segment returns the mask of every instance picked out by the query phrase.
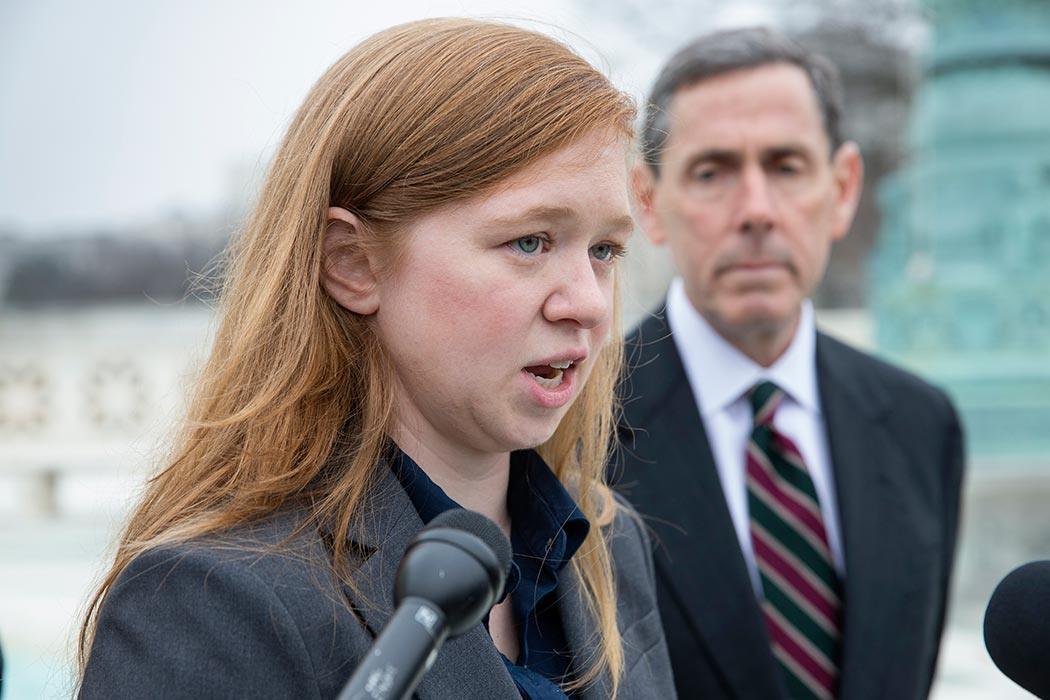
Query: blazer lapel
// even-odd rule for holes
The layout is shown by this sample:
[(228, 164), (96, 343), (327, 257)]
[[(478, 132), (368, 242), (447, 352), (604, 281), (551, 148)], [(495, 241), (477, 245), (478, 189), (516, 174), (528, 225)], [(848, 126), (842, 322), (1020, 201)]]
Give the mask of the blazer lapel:
[[(625, 400), (626, 431), (650, 446), (642, 458), (653, 463), (645, 467), (660, 472), (636, 484), (625, 483), (623, 490), (644, 516), (658, 514), (659, 521), (650, 521), (660, 539), (667, 541), (667, 550), (676, 552), (673, 560), (657, 546), (656, 564), (697, 634), (738, 696), (775, 698), (781, 695), (768, 639), (699, 412), (676, 347), (661, 319), (652, 319), (640, 328), (641, 339), (633, 381), (641, 395), (636, 403)], [(629, 436), (626, 449), (631, 451), (632, 442)]]
[(908, 594), (908, 554), (912, 545), (893, 524), (902, 523), (899, 489), (907, 486), (895, 472), (907, 464), (903, 454), (883, 424), (891, 399), (879, 385), (867, 385), (865, 374), (848, 364), (849, 357), (836, 342), (818, 334), (817, 366), (822, 406), (836, 486), (845, 562), (845, 615), (840, 697), (879, 697), (880, 680), (889, 673), (884, 663), (888, 657), (881, 648), (893, 638), (893, 625)]
[[(344, 592), (356, 612), (362, 617), (373, 637), (377, 636), (394, 612), (394, 591), (397, 569), (408, 546), (423, 525), (410, 500), (391, 472), (384, 466), (378, 466), (380, 473), (373, 500), (368, 507), (365, 531), (355, 536), (355, 545), (370, 553), (359, 569), (360, 590), (344, 587)], [(481, 623), (465, 633), (445, 643), (432, 667), (424, 676), (415, 693), (422, 700), (441, 700), (452, 697), (519, 698), (518, 691), (488, 633)]]
[[(559, 578), (557, 593), (559, 609), (565, 635), (573, 659), (586, 663), (592, 658), (597, 645), (596, 624), (584, 601), (578, 579), (572, 566), (566, 566)], [(579, 694), (580, 700), (605, 700), (610, 696), (611, 686), (608, 673), (603, 673), (600, 678), (586, 686)]]

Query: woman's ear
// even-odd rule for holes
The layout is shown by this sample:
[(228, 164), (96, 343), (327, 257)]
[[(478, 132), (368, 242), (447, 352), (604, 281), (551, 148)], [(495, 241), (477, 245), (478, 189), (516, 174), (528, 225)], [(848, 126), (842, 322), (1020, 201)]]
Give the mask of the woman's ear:
[(379, 308), (378, 286), (373, 264), (361, 243), (361, 238), (364, 234), (361, 222), (353, 213), (338, 207), (329, 207), (327, 214), (328, 219), (323, 242), (323, 257), (321, 275), (322, 284), (330, 296), (340, 305), (350, 311), (362, 315), (373, 315)]

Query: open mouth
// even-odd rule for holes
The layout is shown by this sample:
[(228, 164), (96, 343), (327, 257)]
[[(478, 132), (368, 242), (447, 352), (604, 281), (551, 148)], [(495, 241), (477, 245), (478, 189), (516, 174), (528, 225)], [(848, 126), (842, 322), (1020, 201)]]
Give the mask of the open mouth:
[(573, 361), (565, 360), (567, 361), (555, 362), (545, 365), (541, 365), (525, 367), (525, 371), (532, 375), (535, 381), (541, 386), (548, 389), (553, 389), (559, 387), (564, 380), (565, 374), (573, 365)]

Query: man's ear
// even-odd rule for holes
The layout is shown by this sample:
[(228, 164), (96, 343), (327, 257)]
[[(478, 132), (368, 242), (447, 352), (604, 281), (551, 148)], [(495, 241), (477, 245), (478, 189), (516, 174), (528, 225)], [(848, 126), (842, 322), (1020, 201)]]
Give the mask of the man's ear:
[(846, 142), (839, 147), (833, 158), (833, 173), (836, 189), (836, 200), (832, 223), (832, 240), (840, 240), (846, 236), (852, 224), (858, 205), (863, 185), (864, 175), (863, 161), (858, 145), (853, 142)]
[(648, 164), (638, 161), (632, 167), (630, 175), (630, 181), (636, 216), (647, 238), (655, 245), (662, 245), (666, 240), (666, 236), (662, 229), (656, 210), (655, 197), (656, 175)]
[(323, 241), (323, 258), (321, 274), (322, 284), (330, 296), (340, 305), (350, 311), (362, 315), (373, 315), (379, 308), (378, 286), (373, 264), (361, 243), (364, 232), (361, 222), (353, 213), (338, 207), (329, 207), (327, 214), (328, 220)]

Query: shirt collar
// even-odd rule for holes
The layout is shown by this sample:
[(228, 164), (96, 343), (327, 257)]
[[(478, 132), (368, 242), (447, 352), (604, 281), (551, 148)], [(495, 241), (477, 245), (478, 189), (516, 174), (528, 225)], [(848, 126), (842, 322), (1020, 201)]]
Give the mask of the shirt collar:
[(508, 507), (510, 511), (514, 539), (520, 539), (530, 553), (546, 555), (558, 569), (573, 556), (589, 532), (589, 523), (570, 494), (544, 461), (534, 450), (522, 450), (511, 453), (510, 476), (508, 491)]
[(723, 338), (693, 306), (686, 295), (681, 278), (675, 277), (668, 292), (667, 316), (676, 346), (683, 363), (701, 413), (706, 416), (722, 411), (742, 396), (757, 382), (765, 380), (774, 382), (793, 400), (815, 414), (820, 413), (815, 361), (816, 330), (812, 304), (807, 298), (802, 304), (799, 324), (791, 343), (782, 356), (770, 367), (762, 367)]
[(405, 453), (394, 445), (391, 449), (390, 463), (393, 472), (405, 490), (424, 525), (445, 511), (462, 507), (458, 503), (447, 495), (442, 488), (432, 481), (426, 473)]
[[(537, 453), (531, 449), (511, 452), (507, 502), (511, 517), (513, 550), (517, 560), (519, 554), (543, 562), (555, 573), (567, 563), (582, 544), (589, 531), (589, 522), (561, 482)], [(407, 454), (393, 445), (390, 463), (393, 471), (408, 495), (424, 524), (446, 510), (463, 507), (445, 493)], [(514, 590), (509, 580), (507, 590)]]

